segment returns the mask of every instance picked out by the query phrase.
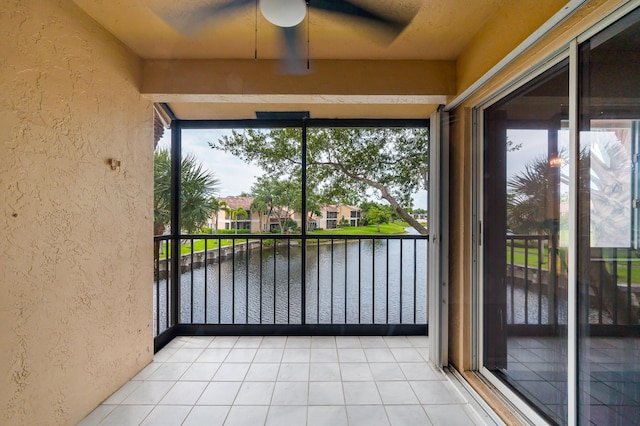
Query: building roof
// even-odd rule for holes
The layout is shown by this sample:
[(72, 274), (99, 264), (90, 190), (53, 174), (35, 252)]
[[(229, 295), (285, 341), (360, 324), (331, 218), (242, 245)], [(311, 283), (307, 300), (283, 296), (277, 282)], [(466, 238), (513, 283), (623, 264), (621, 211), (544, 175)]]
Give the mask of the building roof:
[(326, 204), (321, 206), (321, 209), (327, 211), (339, 211), (340, 208), (345, 208), (349, 210), (358, 211), (360, 211), (360, 208), (356, 206), (345, 205), (341, 204), (335, 205), (330, 205)]
[(231, 209), (236, 209), (240, 207), (247, 211), (250, 211), (250, 207), (255, 197), (253, 197), (227, 196), (229, 197), (222, 197), (218, 199), (221, 204), (222, 202), (226, 203), (227, 207)]

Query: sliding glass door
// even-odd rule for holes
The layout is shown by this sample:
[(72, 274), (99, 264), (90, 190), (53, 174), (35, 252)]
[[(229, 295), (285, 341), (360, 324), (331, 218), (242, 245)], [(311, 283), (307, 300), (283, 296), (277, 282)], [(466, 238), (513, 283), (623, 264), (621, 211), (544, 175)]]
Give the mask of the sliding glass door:
[(640, 11), (637, 11), (586, 41), (580, 48), (579, 182), (578, 203), (578, 333), (578, 390), (580, 422), (584, 424), (637, 424), (640, 420), (640, 206), (639, 176), (640, 134)]
[[(640, 8), (581, 42), (570, 56), (533, 77), (502, 98), (483, 107), (483, 152), (480, 181), (482, 185), (480, 241), (482, 298), (481, 367), (488, 377), (518, 401), (523, 401), (544, 420), (556, 424), (638, 424), (640, 417)], [(571, 60), (576, 64), (570, 79)]]
[(567, 236), (568, 190), (569, 181), (567, 114), (569, 83), (568, 61), (563, 61), (504, 99), (485, 110), (484, 197), (482, 240), (484, 265), (483, 366), (534, 404), (544, 416), (559, 423), (565, 422), (567, 417), (567, 279), (566, 258), (568, 251)]

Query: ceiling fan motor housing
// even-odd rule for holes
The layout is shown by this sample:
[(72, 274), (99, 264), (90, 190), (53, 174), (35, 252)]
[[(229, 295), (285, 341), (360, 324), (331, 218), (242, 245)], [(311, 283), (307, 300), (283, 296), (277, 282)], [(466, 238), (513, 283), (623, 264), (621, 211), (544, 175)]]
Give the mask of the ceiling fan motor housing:
[(273, 24), (280, 27), (292, 27), (297, 25), (303, 20), (306, 15), (306, 4), (305, 0), (260, 0), (259, 5), (261, 12), (266, 19)]

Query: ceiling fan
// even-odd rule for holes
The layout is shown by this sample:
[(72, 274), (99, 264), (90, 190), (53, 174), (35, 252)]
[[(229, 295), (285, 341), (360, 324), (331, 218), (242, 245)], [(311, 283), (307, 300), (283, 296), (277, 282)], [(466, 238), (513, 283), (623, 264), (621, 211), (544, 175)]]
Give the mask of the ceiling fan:
[(404, 30), (414, 17), (417, 12), (417, 7), (405, 7), (395, 13), (382, 13), (378, 9), (364, 6), (362, 1), (358, 2), (345, 0), (229, 0), (224, 2), (216, 1), (211, 1), (188, 11), (183, 9), (177, 14), (164, 11), (155, 11), (167, 23), (179, 32), (188, 36), (192, 35), (216, 19), (222, 19), (228, 14), (238, 9), (254, 6), (264, 17), (268, 21), (279, 28), (284, 44), (284, 74), (303, 74), (309, 70), (309, 62), (300, 51), (300, 47), (303, 37), (303, 32), (300, 25), (308, 14), (310, 9), (317, 9), (354, 18), (365, 21), (377, 27), (376, 35), (381, 39), (391, 42)]

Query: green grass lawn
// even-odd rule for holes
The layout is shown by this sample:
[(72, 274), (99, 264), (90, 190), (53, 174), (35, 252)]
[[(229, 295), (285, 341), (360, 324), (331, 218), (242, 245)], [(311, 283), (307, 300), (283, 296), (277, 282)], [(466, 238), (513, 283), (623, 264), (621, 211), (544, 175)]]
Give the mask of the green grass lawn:
[[(205, 241), (207, 242), (207, 249), (213, 249), (218, 247), (218, 240), (207, 240), (209, 241), (203, 240), (193, 240), (193, 252), (204, 251), (205, 247)], [(191, 245), (189, 242), (181, 245), (181, 254), (189, 254), (191, 251)], [(231, 245), (231, 240), (220, 239), (222, 247), (226, 246)]]
[[(317, 230), (309, 233), (309, 235), (385, 235), (402, 234), (406, 233), (405, 227), (409, 225), (403, 222), (397, 222), (395, 223), (381, 224), (379, 233), (375, 225), (367, 226), (338, 228), (333, 230)], [(231, 246), (233, 234), (220, 234), (220, 243), (222, 247)], [(205, 250), (205, 240), (196, 240), (193, 240), (193, 253)], [(181, 245), (181, 255), (190, 254), (192, 250), (191, 241)], [(207, 243), (207, 249), (209, 250), (218, 248), (218, 239), (210, 239)], [(166, 253), (160, 253), (160, 259), (165, 259)], [(300, 236), (293, 234), (289, 236), (293, 239)], [(247, 240), (241, 239), (236, 242), (241, 243)]]
[[(618, 274), (617, 279), (618, 283), (626, 283), (628, 279), (628, 271), (627, 266), (625, 261), (624, 265), (618, 265)], [(631, 272), (631, 283), (636, 284), (640, 283), (640, 267), (632, 263)], [(608, 265), (607, 270), (611, 273), (612, 268)]]
[[(194, 253), (205, 250), (205, 240), (193, 240), (193, 251)], [(182, 255), (191, 253), (191, 242), (188, 242), (181, 245), (181, 253)], [(215, 249), (218, 248), (218, 239), (212, 239), (207, 241), (207, 250)], [(231, 239), (226, 239), (221, 234), (220, 243), (222, 247), (229, 246), (232, 244)], [(164, 259), (166, 256), (165, 252), (160, 254), (160, 259)], [(238, 240), (241, 242), (246, 240)], [(169, 253), (171, 252), (169, 246)]]
[[(617, 265), (617, 283), (625, 283), (628, 281), (629, 271), (631, 272), (631, 283), (635, 284), (640, 283), (640, 258), (638, 258), (631, 252), (627, 250), (618, 250), (617, 254), (617, 258), (620, 259)], [(610, 258), (606, 263), (606, 268), (609, 273), (612, 274), (614, 268), (613, 263)], [(627, 260), (628, 256), (632, 259), (629, 266)]]
[[(376, 225), (353, 227), (347, 227), (330, 230), (318, 230), (309, 232), (309, 235), (383, 235), (406, 234), (405, 227), (410, 226), (404, 222), (397, 222), (395, 223), (381, 224), (379, 232)], [(232, 234), (220, 234), (220, 243), (222, 247), (228, 246), (232, 244)], [(193, 253), (205, 250), (205, 240), (196, 240), (193, 240)], [(190, 241), (181, 245), (181, 253), (182, 255), (191, 253), (192, 249)], [(218, 239), (210, 239), (207, 243), (207, 249), (214, 249), (218, 248)], [(160, 253), (161, 260), (166, 257), (166, 253)], [(292, 234), (290, 238), (296, 238), (296, 235)], [(247, 240), (241, 239), (237, 242), (243, 242)]]
[[(640, 283), (640, 259), (634, 259), (631, 263), (631, 267), (629, 268), (626, 260), (619, 261), (617, 265), (617, 281), (620, 283), (626, 282), (630, 271), (631, 275), (631, 283)], [(524, 247), (515, 247), (513, 255), (514, 264), (520, 266), (525, 266), (525, 251)], [(531, 268), (537, 268), (539, 258), (538, 257), (538, 248), (529, 248), (527, 255), (528, 255), (527, 265)], [(548, 248), (544, 248), (544, 256), (542, 260), (542, 270), (548, 270), (549, 254)], [(613, 273), (613, 263), (609, 259), (605, 266), (610, 275)], [(626, 259), (630, 254), (620, 250), (617, 257), (621, 259)], [(511, 264), (511, 247), (507, 247), (507, 263)], [(558, 262), (559, 268), (562, 268), (562, 264), (558, 256)]]
[[(525, 249), (521, 247), (514, 247), (513, 255), (515, 264), (525, 266)], [(539, 259), (537, 247), (536, 249), (529, 248), (527, 255), (527, 263), (529, 267), (537, 267)], [(548, 261), (548, 249), (544, 248), (544, 255), (542, 261), (543, 269), (546, 269), (546, 265)], [(507, 263), (511, 263), (511, 248), (507, 246)]]
[(381, 224), (379, 233), (376, 225), (353, 227), (348, 227), (329, 230), (316, 230), (309, 233), (309, 235), (381, 235), (402, 234), (406, 233), (405, 227), (406, 223), (403, 227), (403, 223), (389, 223), (387, 224)]

